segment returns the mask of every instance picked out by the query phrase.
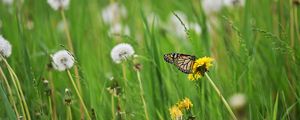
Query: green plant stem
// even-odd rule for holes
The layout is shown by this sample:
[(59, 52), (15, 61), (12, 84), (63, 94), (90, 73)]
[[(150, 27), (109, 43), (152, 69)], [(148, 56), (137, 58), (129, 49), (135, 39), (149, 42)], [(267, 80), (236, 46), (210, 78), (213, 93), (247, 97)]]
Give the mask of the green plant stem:
[(76, 92), (77, 96), (78, 96), (81, 103), (81, 105), (82, 105), (84, 110), (87, 115), (88, 119), (91, 120), (91, 118), (85, 104), (84, 103), (82, 98), (75, 83), (69, 70), (67, 70), (67, 73), (74, 88)]
[[(23, 94), (19, 80), (13, 69), (11, 67), (6, 60), (1, 54), (0, 56), (2, 60), (3, 60), (7, 67), (13, 82), (13, 83), (16, 88), (16, 90), (18, 94), (18, 96), (21, 100), (21, 106), (23, 111), (25, 108), (25, 113), (27, 114), (24, 114), (25, 118), (28, 118), (26, 119), (31, 120), (30, 114), (29, 111), (27, 104), (25, 100), (24, 94)], [(23, 103), (23, 108), (22, 106)]]
[(70, 51), (73, 52), (74, 52), (74, 51), (71, 38), (70, 32), (68, 26), (68, 24), (66, 20), (65, 14), (63, 9), (61, 9), (61, 15), (63, 19), (64, 24), (64, 28), (67, 39), (67, 45), (69, 46), (67, 46)]
[(7, 68), (11, 69), (9, 70), (11, 74), (12, 73), (13, 76), (16, 82), (19, 92), (21, 96), (22, 101), (24, 105), (25, 110), (27, 117), (28, 120), (31, 120), (30, 114), (27, 103), (26, 101), (23, 93), (22, 90), (19, 80), (12, 68), (10, 66)]
[(52, 77), (52, 73), (51, 70), (48, 74), (49, 79), (50, 83), (51, 94), (50, 97), (52, 101), (51, 106), (52, 104), (52, 109), (51, 107), (52, 111), (52, 120), (57, 120), (57, 116), (56, 112), (57, 114), (56, 109), (55, 93), (54, 90), (55, 92), (54, 85)]
[(123, 76), (125, 87), (127, 87), (127, 83), (126, 70), (126, 66), (124, 62), (122, 64), (122, 70)]
[(149, 120), (149, 115), (148, 114), (147, 107), (144, 97), (144, 92), (141, 80), (140, 73), (137, 69), (137, 76), (139, 83), (140, 90), (140, 94), (143, 104), (143, 106), (145, 114), (146, 120)]
[(13, 83), (16, 90), (17, 94), (21, 107), (23, 116), (26, 118), (27, 116), (25, 110), (24, 103), (23, 105), (23, 100), (19, 91), (18, 88), (16, 81), (13, 76), (11, 72), (9, 70), (9, 73), (11, 77)]
[(205, 75), (208, 79), (209, 82), (213, 87), (221, 99), (225, 105), (230, 114), (234, 120), (238, 120), (237, 119), (235, 115), (229, 105), (226, 100), (223, 96), (220, 91), (214, 83), (207, 73), (205, 73)]
[(72, 120), (72, 115), (71, 106), (69, 105), (67, 105), (67, 120)]
[(17, 117), (19, 117), (19, 113), (17, 109), (15, 100), (14, 99), (12, 94), (12, 90), (4, 73), (2, 69), (2, 67), (0, 67), (0, 73), (2, 76), (7, 87), (8, 92), (9, 96), (9, 99), (11, 103), (13, 106), (13, 108), (15, 112)]
[(115, 116), (114, 103), (114, 95), (112, 93), (111, 98), (111, 105), (112, 109), (111, 107), (112, 111), (112, 120), (115, 120)]
[(51, 101), (51, 97), (49, 95), (48, 97), (49, 106), (49, 110), (50, 116), (48, 117), (51, 117), (51, 120), (55, 119), (53, 117), (52, 105)]

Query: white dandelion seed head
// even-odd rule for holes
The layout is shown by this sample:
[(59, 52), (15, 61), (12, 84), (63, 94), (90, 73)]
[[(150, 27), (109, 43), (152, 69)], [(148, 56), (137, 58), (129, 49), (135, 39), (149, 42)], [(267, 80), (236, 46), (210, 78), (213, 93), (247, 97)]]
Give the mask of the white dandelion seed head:
[(241, 93), (239, 93), (232, 95), (229, 99), (229, 103), (231, 107), (235, 109), (239, 109), (243, 108), (246, 104), (246, 96), (245, 95)]
[(117, 45), (111, 50), (111, 57), (115, 63), (119, 64), (120, 63), (123, 61), (124, 61), (133, 56), (135, 52), (133, 48), (130, 44), (125, 43), (121, 43)]
[(223, 0), (202, 0), (202, 6), (204, 11), (206, 15), (211, 15), (211, 14), (219, 12), (223, 6)]
[(197, 23), (191, 23), (189, 27), (190, 27), (190, 29), (194, 30), (196, 34), (200, 35), (202, 33), (202, 29), (200, 25)]
[(53, 68), (59, 71), (63, 71), (67, 69), (70, 69), (74, 64), (74, 58), (71, 54), (71, 53), (66, 50), (61, 50), (57, 52), (52, 56), (52, 64)]
[(124, 35), (129, 36), (130, 34), (130, 30), (128, 26), (127, 25), (123, 25), (119, 23), (117, 23), (112, 26), (110, 28), (108, 32), (108, 35), (111, 37), (115, 35)]
[(245, 4), (245, 0), (224, 0), (224, 5), (228, 7), (233, 7), (238, 6), (243, 7)]
[(8, 5), (12, 5), (14, 1), (12, 0), (2, 0), (3, 4)]
[(61, 9), (68, 9), (68, 8), (70, 1), (71, 0), (47, 0), (48, 4), (52, 7), (51, 8), (55, 10), (55, 11)]
[(0, 53), (2, 56), (7, 58), (11, 55), (12, 51), (12, 47), (10, 43), (9, 44), (9, 40), (8, 42), (1, 34), (0, 36)]
[(105, 7), (102, 11), (102, 18), (105, 24), (109, 24), (110, 25), (114, 23), (115, 22), (120, 22), (118, 21), (114, 21), (122, 18), (126, 18), (127, 16), (127, 11), (125, 7), (125, 6), (122, 5), (117, 3), (113, 3)]
[[(179, 38), (184, 39), (186, 38), (186, 34), (184, 26), (183, 26), (178, 18), (172, 13), (169, 16), (169, 23), (168, 30), (170, 33), (174, 33), (175, 36)], [(181, 20), (185, 25), (187, 25), (189, 24), (188, 21), (187, 17), (183, 12), (179, 11), (175, 11), (174, 13), (176, 13)], [(185, 26), (187, 27), (189, 26)]]

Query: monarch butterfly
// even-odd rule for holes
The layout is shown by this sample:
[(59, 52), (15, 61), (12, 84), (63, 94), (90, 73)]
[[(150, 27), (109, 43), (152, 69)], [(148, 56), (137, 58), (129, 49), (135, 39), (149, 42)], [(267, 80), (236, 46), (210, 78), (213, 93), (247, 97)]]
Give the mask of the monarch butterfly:
[(164, 60), (169, 63), (174, 64), (178, 69), (184, 73), (188, 74), (192, 73), (192, 68), (194, 64), (196, 57), (191, 55), (176, 53), (169, 53), (164, 55)]

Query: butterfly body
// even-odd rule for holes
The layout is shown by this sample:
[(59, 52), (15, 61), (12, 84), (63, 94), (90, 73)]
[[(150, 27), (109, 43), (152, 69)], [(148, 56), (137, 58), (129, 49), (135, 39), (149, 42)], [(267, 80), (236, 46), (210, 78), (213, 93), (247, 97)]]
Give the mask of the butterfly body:
[(184, 54), (178, 53), (169, 53), (164, 55), (164, 59), (165, 61), (174, 65), (181, 71), (184, 73), (188, 74), (192, 73), (192, 68), (196, 59), (196, 57), (191, 55)]

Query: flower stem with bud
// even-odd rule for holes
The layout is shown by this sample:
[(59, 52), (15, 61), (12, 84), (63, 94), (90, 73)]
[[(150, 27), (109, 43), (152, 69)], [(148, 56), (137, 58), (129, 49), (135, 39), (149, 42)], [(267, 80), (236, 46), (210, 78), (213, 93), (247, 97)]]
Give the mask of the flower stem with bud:
[[(63, 19), (64, 24), (64, 28), (67, 39), (68, 50), (69, 49), (74, 55), (74, 50), (71, 37), (68, 25), (66, 18), (65, 13), (63, 9), (61, 9), (61, 15)], [(82, 89), (81, 91), (81, 86), (79, 78), (80, 78), (79, 75), (79, 71), (77, 66), (75, 64), (74, 68), (75, 74), (76, 83), (78, 87), (79, 92), (81, 95)], [(82, 112), (83, 106), (80, 106), (80, 110), (82, 114)], [(81, 115), (81, 118), (83, 118), (83, 115)]]

